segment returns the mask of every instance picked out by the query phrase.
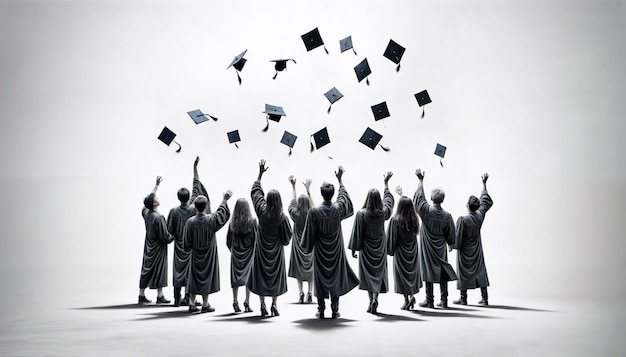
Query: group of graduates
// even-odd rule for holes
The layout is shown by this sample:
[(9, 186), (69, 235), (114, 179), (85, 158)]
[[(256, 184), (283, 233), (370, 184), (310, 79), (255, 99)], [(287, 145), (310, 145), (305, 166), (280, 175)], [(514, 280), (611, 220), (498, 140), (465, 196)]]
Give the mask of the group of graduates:
[[(190, 313), (215, 311), (208, 301), (209, 295), (220, 290), (218, 250), (215, 235), (230, 220), (226, 241), (231, 254), (230, 274), (234, 312), (241, 312), (238, 300), (238, 287), (245, 287), (244, 311), (252, 312), (249, 300), (250, 292), (260, 296), (260, 316), (278, 316), (277, 297), (287, 292), (287, 276), (298, 279), (299, 303), (312, 303), (314, 292), (318, 305), (317, 317), (325, 318), (325, 300), (330, 298), (331, 318), (339, 317), (339, 298), (356, 287), (369, 292), (368, 312), (377, 314), (379, 294), (389, 292), (387, 255), (392, 255), (395, 292), (404, 296), (403, 310), (414, 309), (415, 297), (425, 281), (427, 299), (418, 306), (434, 308), (434, 284), (440, 284), (440, 307), (448, 308), (448, 282), (456, 280), (461, 297), (453, 303), (467, 305), (467, 289), (480, 288), (482, 297), (478, 304), (488, 305), (487, 289), (489, 285), (481, 241), (481, 228), (486, 213), (493, 204), (486, 187), (488, 173), (481, 177), (483, 185), (480, 197), (470, 196), (467, 205), (467, 214), (457, 218), (456, 226), (451, 214), (441, 208), (446, 194), (441, 188), (431, 191), (431, 205), (426, 198), (423, 186), (424, 172), (417, 168), (418, 187), (412, 199), (403, 195), (401, 187), (395, 188), (400, 198), (394, 215), (393, 210), (395, 200), (388, 186), (392, 172), (385, 173), (383, 197), (377, 189), (369, 189), (364, 207), (357, 211), (348, 247), (353, 257), (358, 259), (358, 277), (351, 268), (346, 257), (341, 221), (354, 215), (353, 204), (342, 182), (344, 170), (340, 165), (335, 174), (338, 184), (338, 193), (334, 202), (335, 186), (325, 181), (319, 188), (324, 202), (315, 207), (310, 192), (311, 180), (304, 180), (306, 194), (296, 195), (296, 178), (289, 176), (293, 194), (288, 209), (290, 219), (284, 214), (280, 192), (270, 189), (266, 195), (261, 184), (262, 175), (268, 170), (265, 160), (260, 160), (258, 176), (251, 189), (251, 200), (257, 219), (253, 216), (248, 199), (237, 199), (232, 215), (227, 204), (232, 195), (230, 190), (225, 192), (216, 211), (212, 213), (207, 192), (199, 178), (196, 157), (192, 193), (184, 187), (178, 191), (179, 206), (170, 210), (167, 219), (156, 210), (160, 202), (155, 194), (162, 179), (157, 177), (155, 188), (144, 200), (143, 214), (146, 231), (138, 304), (151, 303), (145, 296), (145, 288), (158, 289), (157, 304), (169, 304), (161, 289), (167, 285), (167, 245), (175, 241), (173, 264), (174, 306), (188, 306)], [(448, 263), (447, 252), (458, 249), (457, 271)], [(288, 270), (285, 263), (284, 249), (291, 241), (291, 254)], [(272, 298), (269, 313), (265, 303), (266, 295)], [(202, 304), (196, 302), (196, 295), (203, 295)], [(308, 282), (308, 292), (304, 293), (303, 282)], [(185, 286), (185, 296), (180, 295)], [(387, 231), (384, 226), (388, 219)]]

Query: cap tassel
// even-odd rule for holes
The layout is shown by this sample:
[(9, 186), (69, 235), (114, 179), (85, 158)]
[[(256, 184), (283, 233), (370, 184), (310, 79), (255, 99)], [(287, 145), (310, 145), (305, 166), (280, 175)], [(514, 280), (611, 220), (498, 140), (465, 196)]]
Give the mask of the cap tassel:
[(401, 67), (400, 63), (398, 63), (396, 69), (397, 72), (399, 72)]
[(237, 76), (239, 85), (240, 85), (242, 84), (242, 80), (237, 70), (236, 72)]
[(442, 159), (440, 159), (440, 164), (443, 169), (444, 166), (442, 162)]
[(313, 152), (315, 148), (314, 149), (313, 140), (313, 136), (311, 136), (310, 139), (310, 152)]
[(237, 143), (234, 143), (235, 146), (238, 150), (239, 148), (239, 147)]
[(370, 79), (366, 78), (366, 83), (369, 87), (370, 83), (369, 80)]
[(328, 106), (330, 107), (327, 109), (327, 113), (330, 114), (332, 106), (332, 104)]
[(390, 151), (390, 148), (384, 146), (380, 144), (379, 145), (383, 150), (387, 152)]
[(214, 116), (210, 115), (207, 115), (214, 121), (218, 121), (218, 118)]
[(277, 78), (278, 72), (278, 71), (276, 71), (275, 75), (271, 78), (275, 80)]
[(178, 142), (174, 141), (173, 142), (178, 145), (178, 150), (177, 148), (176, 153), (180, 153), (182, 149), (182, 147)]
[(267, 123), (265, 128), (261, 131), (266, 132), (267, 132), (269, 128), (269, 121), (267, 117), (266, 118), (266, 123)]
[(325, 51), (328, 56), (329, 52), (326, 48), (325, 45), (323, 46)]
[(421, 115), (421, 118), (424, 118), (425, 114), (425, 108), (423, 107), (422, 106), (423, 110), (423, 111)]
[(332, 160), (334, 158), (332, 157), (327, 153), (327, 149), (326, 151), (325, 149), (327, 157)]
[(353, 53), (356, 55), (357, 55), (356, 50), (355, 52), (354, 48), (352, 48)]
[(290, 148), (289, 151), (288, 155), (291, 156), (292, 154), (292, 148)]

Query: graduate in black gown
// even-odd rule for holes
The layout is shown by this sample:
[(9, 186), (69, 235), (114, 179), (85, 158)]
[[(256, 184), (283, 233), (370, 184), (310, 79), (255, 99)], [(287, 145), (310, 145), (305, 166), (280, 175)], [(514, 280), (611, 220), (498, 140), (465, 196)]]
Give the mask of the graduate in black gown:
[(259, 174), (251, 189), (251, 197), (259, 222), (259, 236), (256, 242), (252, 268), (248, 282), (248, 286), (253, 293), (259, 295), (261, 304), (261, 316), (267, 316), (268, 312), (265, 303), (265, 296), (272, 296), (271, 315), (278, 316), (277, 297), (287, 292), (287, 285), (286, 268), (284, 252), (284, 246), (289, 244), (292, 234), (292, 229), (288, 218), (283, 212), (283, 207), (280, 193), (275, 190), (269, 190), (266, 199), (261, 183), (262, 174), (267, 170), (265, 159), (259, 162)]
[(196, 198), (194, 204), (198, 213), (186, 221), (184, 229), (184, 247), (191, 252), (191, 257), (186, 289), (190, 292), (189, 312), (193, 313), (199, 311), (195, 304), (196, 295), (202, 294), (203, 300), (201, 312), (211, 312), (215, 310), (208, 302), (209, 295), (220, 290), (219, 259), (215, 233), (225, 225), (230, 217), (230, 212), (227, 203), (233, 193), (229, 190), (223, 194), (223, 199), (215, 213), (209, 214), (205, 213), (208, 203), (208, 199), (201, 195)]
[(293, 196), (288, 208), (289, 215), (293, 221), (293, 233), (292, 237), (290, 261), (288, 272), (288, 276), (296, 279), (298, 284), (299, 292), (299, 296), (298, 303), (305, 303), (305, 295), (303, 291), (303, 282), (307, 282), (307, 286), (306, 303), (312, 303), (313, 277), (313, 268), (312, 253), (303, 249), (300, 245), (302, 234), (306, 220), (307, 213), (313, 205), (313, 201), (310, 192), (310, 185), (312, 181), (307, 178), (303, 183), (308, 194), (297, 196), (295, 187), (296, 183), (296, 178), (292, 175), (288, 179), (292, 186)]
[(399, 200), (395, 215), (391, 219), (389, 223), (386, 236), (387, 242), (387, 251), (389, 255), (393, 257), (394, 292), (404, 295), (404, 303), (401, 308), (403, 310), (411, 310), (415, 304), (415, 299), (414, 294), (417, 294), (422, 286), (422, 282), (419, 269), (418, 244), (417, 236), (419, 231), (419, 221), (413, 204), (411, 198), (407, 197), (402, 194), (402, 190), (399, 185), (396, 192), (401, 196)]
[(467, 305), (467, 289), (481, 288), (481, 300), (477, 303), (480, 305), (488, 305), (488, 297), (487, 288), (489, 284), (482, 246), (481, 229), (486, 213), (492, 207), (493, 202), (487, 191), (486, 184), (489, 176), (486, 172), (481, 178), (483, 183), (483, 187), (480, 199), (474, 196), (469, 197), (467, 205), (468, 214), (458, 218), (456, 226), (456, 244), (454, 248), (458, 249), (457, 268), (459, 279), (457, 282), (457, 289), (460, 290), (460, 299), (454, 301), (455, 304)]
[(167, 245), (173, 241), (174, 237), (168, 231), (165, 217), (156, 210), (161, 203), (156, 195), (156, 192), (162, 180), (162, 176), (157, 176), (155, 185), (151, 193), (145, 197), (142, 212), (146, 228), (142, 265), (140, 276), (138, 304), (150, 303), (152, 301), (145, 297), (145, 288), (157, 289), (157, 304), (163, 304), (171, 303), (164, 297), (162, 289), (167, 285), (168, 260), (167, 262)]
[(199, 157), (196, 157), (193, 167), (193, 186), (191, 197), (188, 189), (184, 187), (178, 190), (177, 195), (180, 202), (179, 206), (171, 209), (167, 218), (168, 230), (171, 234), (175, 236), (172, 274), (174, 290), (174, 306), (188, 306), (189, 302), (189, 293), (185, 290), (185, 296), (181, 300), (181, 288), (186, 286), (189, 268), (190, 252), (184, 249), (183, 232), (186, 221), (191, 217), (198, 213), (194, 205), (195, 198), (200, 195), (204, 195), (208, 201), (206, 212), (211, 214), (210, 200), (207, 192), (199, 178), (197, 167), (199, 162)]
[(238, 301), (238, 290), (240, 286), (245, 286), (245, 299), (243, 303), (245, 312), (252, 312), (249, 303), (250, 289), (246, 286), (249, 278), (254, 252), (254, 245), (258, 238), (259, 230), (257, 220), (252, 216), (249, 202), (244, 198), (239, 198), (236, 202), (228, 229), (226, 244), (231, 253), (230, 266), (230, 278), (233, 295), (233, 308), (236, 313), (241, 311)]
[(437, 305), (443, 308), (447, 308), (448, 288), (448, 281), (452, 281), (457, 279), (456, 273), (447, 260), (447, 252), (446, 245), (455, 246), (455, 225), (452, 216), (440, 206), (445, 198), (445, 192), (439, 188), (433, 189), (431, 195), (432, 205), (429, 204), (425, 197), (423, 186), (424, 173), (418, 168), (415, 173), (419, 181), (413, 200), (415, 208), (422, 221), (419, 234), (420, 240), (420, 272), (426, 284), (426, 300), (418, 305), (422, 307), (434, 308), (434, 283), (440, 283), (441, 301)]
[(388, 289), (387, 250), (384, 223), (391, 217), (394, 204), (394, 198), (389, 189), (388, 182), (393, 173), (388, 171), (384, 178), (384, 199), (381, 199), (378, 189), (369, 189), (363, 208), (357, 212), (354, 223), (351, 237), (348, 248), (352, 250), (352, 257), (357, 258), (356, 251), (360, 251), (359, 268), (360, 289), (368, 292), (369, 301), (367, 312), (377, 314), (378, 298), (380, 293), (386, 293)]
[(336, 202), (331, 202), (335, 191), (334, 185), (325, 182), (321, 185), (320, 189), (323, 200), (322, 204), (309, 210), (306, 221), (301, 243), (302, 248), (313, 253), (314, 275), (314, 292), (318, 302), (318, 308), (317, 317), (324, 318), (325, 304), (325, 299), (330, 296), (331, 302), (332, 318), (339, 318), (339, 298), (349, 292), (359, 284), (359, 280), (347, 262), (341, 224), (343, 220), (354, 214), (352, 202), (342, 182), (342, 177), (345, 170), (340, 165), (335, 174), (340, 185)]

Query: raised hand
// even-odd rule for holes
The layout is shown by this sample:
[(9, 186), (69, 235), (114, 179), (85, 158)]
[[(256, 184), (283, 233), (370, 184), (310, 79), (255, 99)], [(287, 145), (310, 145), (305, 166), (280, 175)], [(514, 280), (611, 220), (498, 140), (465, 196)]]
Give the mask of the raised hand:
[(228, 201), (232, 196), (232, 192), (231, 190), (227, 190), (223, 195), (223, 199), (224, 201)]
[(312, 182), (312, 180), (308, 178), (306, 179), (302, 182), (305, 187), (307, 191), (308, 192), (310, 188), (310, 186)]
[(395, 188), (395, 191), (398, 195), (403, 196), (403, 192), (402, 187), (401, 185), (397, 185)]
[(486, 173), (481, 176), (481, 177), (483, 184), (486, 184), (489, 177), (489, 175), (490, 174)]
[(343, 174), (344, 174), (345, 170), (343, 167), (344, 166), (339, 166), (337, 171), (335, 171), (335, 175), (340, 183), (341, 183)]
[(156, 179), (156, 186), (160, 185), (160, 184), (163, 180), (162, 176), (157, 176)]
[(425, 174), (425, 170), (423, 173), (419, 167), (415, 172), (416, 175), (420, 181), (424, 179)]
[(195, 168), (198, 164), (200, 160), (199, 156), (197, 156), (194, 162), (194, 166)]
[(268, 170), (270, 168), (265, 166), (266, 165), (266, 161), (263, 159), (261, 159), (259, 163), (259, 171), (258, 180), (260, 180), (264, 172)]
[(384, 176), (384, 183), (386, 187), (388, 185), (388, 181), (389, 181), (393, 174), (391, 171), (388, 171)]
[(288, 181), (292, 184), (290, 185), (295, 186), (296, 182), (296, 177), (295, 179), (294, 175), (290, 175), (288, 178)]

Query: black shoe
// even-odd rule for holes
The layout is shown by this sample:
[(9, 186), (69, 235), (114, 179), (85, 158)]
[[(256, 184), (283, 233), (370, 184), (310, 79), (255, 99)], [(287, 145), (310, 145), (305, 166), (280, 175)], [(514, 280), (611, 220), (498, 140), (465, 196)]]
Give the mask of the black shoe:
[[(209, 305), (207, 306), (203, 306), (201, 309), (201, 313), (203, 313), (214, 312), (215, 310), (215, 308), (214, 308)], [(193, 307), (196, 308), (197, 311), (197, 308), (195, 306)]]
[(371, 300), (366, 311), (367, 313), (371, 313), (372, 309), (372, 302)]
[(401, 310), (408, 310), (408, 305), (409, 307), (410, 302), (407, 298), (404, 303), (401, 307)]
[(338, 318), (342, 315), (337, 311), (333, 311), (335, 312), (332, 312), (331, 318), (334, 319)]
[(483, 298), (484, 299), (482, 299), (477, 303), (480, 305), (484, 306), (488, 306), (488, 300)]
[(303, 304), (304, 302), (304, 294), (302, 291), (299, 295), (299, 299), (298, 302), (299, 304)]
[(447, 300), (441, 300), (437, 305), (438, 307), (446, 309), (448, 308), (448, 305)]
[(144, 296), (143, 295), (139, 295), (138, 298), (138, 304), (148, 304), (152, 302), (152, 301), (148, 299)]
[(174, 304), (175, 307), (179, 307), (181, 304), (181, 298), (179, 297), (175, 297)]
[(378, 303), (377, 299), (375, 299), (372, 301), (371, 308), (371, 313), (373, 314), (377, 314), (377, 309)]
[(166, 299), (164, 296), (159, 296), (161, 297), (157, 297), (156, 303), (159, 304), (168, 304), (172, 301)]
[(199, 311), (199, 309), (194, 305), (189, 305), (189, 312), (191, 313), (195, 313)]
[(434, 308), (434, 305), (432, 301), (424, 300), (426, 301), (424, 301), (420, 303), (419, 304), (420, 307)]
[(412, 310), (414, 308), (416, 300), (415, 301), (415, 297), (412, 296), (410, 299), (409, 304), (407, 306), (407, 310)]
[(313, 302), (312, 297), (312, 293), (310, 292), (308, 292), (306, 298), (306, 302), (307, 304), (311, 304)]
[(324, 319), (324, 308), (320, 308), (318, 305), (318, 312), (316, 313), (316, 317), (322, 319)]
[(454, 299), (453, 304), (462, 305), (467, 305), (467, 299), (461, 297), (461, 298), (457, 299), (459, 300), (455, 300)]
[(237, 301), (234, 301), (233, 304), (233, 308), (235, 313), (241, 312), (241, 310)]
[(183, 306), (189, 306), (189, 299), (188, 297), (184, 297), (184, 298), (180, 300), (180, 305)]
[(267, 316), (268, 314), (268, 310), (267, 312), (266, 305), (263, 303), (262, 303), (260, 308), (261, 316)]
[(271, 316), (278, 316), (280, 315), (275, 304), (272, 304), (271, 307)]
[(243, 304), (244, 306), (244, 311), (247, 312), (252, 312), (254, 311), (250, 308), (248, 300), (245, 300)]

